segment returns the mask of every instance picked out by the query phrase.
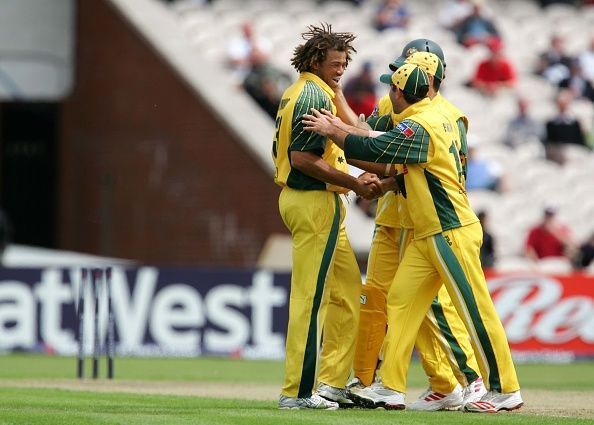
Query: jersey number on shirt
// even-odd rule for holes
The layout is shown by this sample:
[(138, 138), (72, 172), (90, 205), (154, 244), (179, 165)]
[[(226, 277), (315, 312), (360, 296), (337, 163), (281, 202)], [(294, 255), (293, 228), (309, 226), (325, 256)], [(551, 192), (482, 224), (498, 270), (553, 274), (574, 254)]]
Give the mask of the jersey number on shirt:
[(280, 131), (281, 124), (282, 120), (282, 116), (277, 116), (276, 121), (276, 126), (275, 135), (273, 141), (272, 153), (275, 160), (277, 157), (277, 148)]
[(453, 141), (451, 147), (450, 145), (449, 151), (454, 157), (454, 158), (456, 165), (458, 175), (458, 179), (459, 183), (462, 183), (462, 178), (463, 172), (460, 159), (459, 153), (455, 142)]

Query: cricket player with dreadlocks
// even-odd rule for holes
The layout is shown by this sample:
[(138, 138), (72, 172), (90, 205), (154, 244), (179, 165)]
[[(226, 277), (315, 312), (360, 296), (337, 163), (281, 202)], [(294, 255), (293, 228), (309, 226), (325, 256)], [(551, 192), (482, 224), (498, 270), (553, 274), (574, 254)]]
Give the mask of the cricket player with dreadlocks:
[(379, 193), (374, 183), (379, 179), (368, 176), (357, 178), (349, 175), (344, 153), (326, 137), (303, 130), (302, 116), (314, 108), (336, 111), (333, 101), (334, 93), (330, 86), (339, 82), (355, 50), (352, 45), (354, 34), (332, 32), (331, 25), (324, 24), (318, 27), (312, 26), (302, 35), (306, 42), (295, 48), (291, 64), (299, 73), (299, 79), (284, 92), (276, 118), (276, 129), (272, 152), (275, 168), (275, 182), (282, 187), (279, 199), (280, 214), (292, 237), (292, 270), (284, 381), (279, 401), (279, 409), (336, 409), (340, 406), (353, 406), (345, 388), (351, 370), (357, 333), (361, 284), (360, 271), (344, 227), (345, 208), (340, 195), (353, 190), (357, 195), (370, 199)]

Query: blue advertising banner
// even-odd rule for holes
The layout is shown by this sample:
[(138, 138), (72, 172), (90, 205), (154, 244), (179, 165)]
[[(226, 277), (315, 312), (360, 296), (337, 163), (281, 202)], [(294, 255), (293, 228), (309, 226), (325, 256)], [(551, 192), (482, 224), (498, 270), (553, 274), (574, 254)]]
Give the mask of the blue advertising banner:
[[(131, 269), (114, 268), (112, 282), (113, 308), (115, 319), (117, 353), (121, 355), (166, 355), (193, 356), (203, 354), (217, 354), (264, 358), (281, 358), (284, 354), (285, 335), (288, 317), (289, 275), (272, 273), (267, 271), (211, 270), (188, 268), (165, 268), (142, 267)], [(71, 355), (77, 351), (76, 328), (77, 328), (76, 305), (81, 285), (81, 272), (79, 268), (65, 269), (46, 268), (42, 269), (0, 269), (0, 351), (44, 351)], [(90, 353), (94, 322), (92, 312), (93, 293), (88, 282), (84, 287), (85, 311), (84, 322), (85, 350)], [(107, 308), (104, 285), (100, 285), (99, 329), (103, 341), (107, 324)]]
[[(273, 273), (265, 270), (241, 270), (193, 268), (115, 267), (113, 271), (112, 288), (117, 354), (141, 356), (180, 356), (219, 355), (249, 358), (283, 358), (288, 315), (290, 275)], [(528, 361), (573, 361), (577, 358), (594, 358), (594, 277), (583, 275), (556, 277), (535, 273), (488, 274), (489, 289), (507, 333), (509, 343), (516, 359)], [(82, 287), (85, 303), (83, 322), (84, 348), (88, 356), (92, 351), (93, 334), (95, 327), (92, 289), (88, 281), (81, 287), (81, 268), (0, 268), (0, 352), (31, 351), (73, 355), (78, 351), (76, 306)], [(108, 320), (105, 285), (101, 283), (98, 322), (100, 340), (105, 341)]]

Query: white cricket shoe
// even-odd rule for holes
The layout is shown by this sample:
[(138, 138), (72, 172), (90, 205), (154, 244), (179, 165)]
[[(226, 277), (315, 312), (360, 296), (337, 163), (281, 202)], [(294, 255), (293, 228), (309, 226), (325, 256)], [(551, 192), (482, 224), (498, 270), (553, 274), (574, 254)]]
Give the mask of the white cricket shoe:
[(366, 399), (362, 398), (359, 394), (366, 388), (364, 384), (357, 378), (355, 378), (347, 384), (348, 393), (350, 399), (354, 402), (355, 406), (363, 408), (374, 408), (374, 404)]
[(349, 394), (347, 390), (342, 388), (333, 387), (323, 383), (320, 383), (315, 393), (328, 400), (338, 403), (339, 407), (343, 408), (347, 408), (354, 407), (355, 403), (349, 398)]
[(279, 397), (279, 401), (278, 405), (279, 409), (310, 409), (333, 410), (337, 410), (339, 407), (338, 403), (327, 400), (323, 398), (316, 394), (312, 394), (312, 396), (303, 398), (297, 398), (289, 397), (282, 395)]
[(357, 377), (353, 377), (351, 381), (348, 382), (346, 386), (347, 390), (349, 390), (352, 388), (363, 388), (365, 387), (363, 383)]
[(481, 377), (479, 377), (474, 381), (472, 382), (463, 389), (463, 401), (462, 406), (469, 403), (478, 401), (488, 392)]
[(415, 401), (406, 406), (407, 410), (420, 411), (458, 410), (462, 404), (463, 400), (463, 392), (462, 387), (458, 384), (451, 393), (444, 394), (433, 391), (430, 388)]
[(350, 390), (353, 398), (357, 404), (369, 408), (384, 408), (388, 410), (400, 410), (405, 409), (405, 394), (385, 387), (380, 383), (375, 383), (370, 386), (360, 389), (356, 388)]
[(523, 401), (519, 390), (511, 393), (502, 393), (494, 391), (489, 391), (478, 401), (469, 403), (464, 405), (464, 411), (478, 413), (496, 413), (503, 410), (509, 411), (521, 408), (523, 405)]

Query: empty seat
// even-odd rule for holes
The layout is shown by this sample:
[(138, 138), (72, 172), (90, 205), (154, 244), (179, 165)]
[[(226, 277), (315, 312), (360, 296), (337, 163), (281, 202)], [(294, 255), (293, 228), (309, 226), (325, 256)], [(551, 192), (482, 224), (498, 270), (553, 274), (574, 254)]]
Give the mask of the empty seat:
[(564, 275), (571, 274), (573, 270), (570, 260), (565, 257), (548, 257), (538, 260), (535, 264), (535, 269), (542, 273), (556, 275)]
[(525, 257), (517, 256), (505, 256), (497, 259), (495, 268), (499, 272), (516, 272), (535, 271), (535, 263), (531, 260)]

